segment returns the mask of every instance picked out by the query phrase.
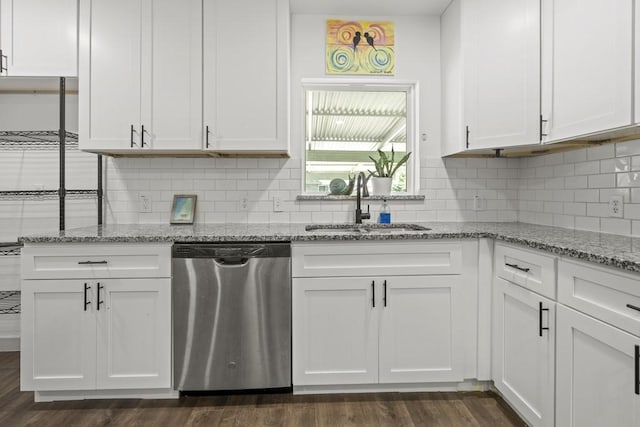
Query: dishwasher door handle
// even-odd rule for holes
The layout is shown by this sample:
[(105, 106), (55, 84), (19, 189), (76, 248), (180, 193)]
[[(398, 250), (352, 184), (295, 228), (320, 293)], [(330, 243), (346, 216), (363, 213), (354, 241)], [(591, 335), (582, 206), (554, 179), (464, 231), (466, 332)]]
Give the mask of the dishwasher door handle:
[(219, 257), (217, 258), (213, 258), (217, 265), (218, 264), (224, 266), (236, 266), (248, 264), (249, 258), (245, 257)]

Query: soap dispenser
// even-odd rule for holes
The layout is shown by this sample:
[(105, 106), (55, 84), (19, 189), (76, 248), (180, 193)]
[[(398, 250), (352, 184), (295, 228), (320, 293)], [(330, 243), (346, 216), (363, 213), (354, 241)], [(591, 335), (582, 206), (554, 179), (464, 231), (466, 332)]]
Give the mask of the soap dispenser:
[(389, 207), (386, 199), (383, 199), (383, 202), (379, 216), (379, 223), (382, 224), (390, 224), (391, 222), (391, 215)]

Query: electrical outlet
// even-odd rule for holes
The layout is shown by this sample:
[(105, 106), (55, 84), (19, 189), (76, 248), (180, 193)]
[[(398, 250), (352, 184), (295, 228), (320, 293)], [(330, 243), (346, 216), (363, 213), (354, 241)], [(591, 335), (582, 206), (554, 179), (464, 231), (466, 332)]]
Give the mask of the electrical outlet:
[(623, 204), (623, 197), (618, 195), (614, 195), (610, 197), (609, 204), (609, 216), (612, 217), (622, 218), (624, 214), (623, 209), (624, 211)]
[(139, 210), (137, 210), (141, 213), (148, 213), (152, 212), (152, 204), (151, 193), (141, 192), (138, 195), (139, 206)]
[(280, 197), (278, 196), (274, 196), (273, 199), (273, 211), (276, 212), (282, 212), (282, 201)]
[(479, 195), (475, 195), (473, 198), (473, 209), (474, 211), (478, 211), (482, 209), (482, 200)]
[(247, 211), (248, 209), (248, 198), (247, 196), (243, 196), (240, 200), (240, 211)]

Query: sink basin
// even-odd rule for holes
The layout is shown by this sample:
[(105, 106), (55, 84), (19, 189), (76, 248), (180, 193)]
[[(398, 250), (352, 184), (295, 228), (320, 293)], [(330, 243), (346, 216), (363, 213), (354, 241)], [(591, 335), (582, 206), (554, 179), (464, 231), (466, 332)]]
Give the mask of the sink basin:
[(428, 231), (430, 228), (414, 224), (314, 224), (305, 226), (305, 231), (314, 232), (349, 233), (369, 233), (373, 232), (378, 233), (400, 233), (418, 231)]

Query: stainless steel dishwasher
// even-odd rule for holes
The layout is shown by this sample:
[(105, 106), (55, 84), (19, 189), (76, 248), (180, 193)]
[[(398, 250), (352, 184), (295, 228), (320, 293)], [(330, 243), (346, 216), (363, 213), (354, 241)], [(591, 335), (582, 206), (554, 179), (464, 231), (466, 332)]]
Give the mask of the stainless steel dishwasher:
[(291, 298), (290, 243), (238, 244), (195, 244), (175, 244), (173, 248), (173, 279), (172, 283), (174, 370), (174, 389), (184, 391), (258, 389), (291, 387)]

